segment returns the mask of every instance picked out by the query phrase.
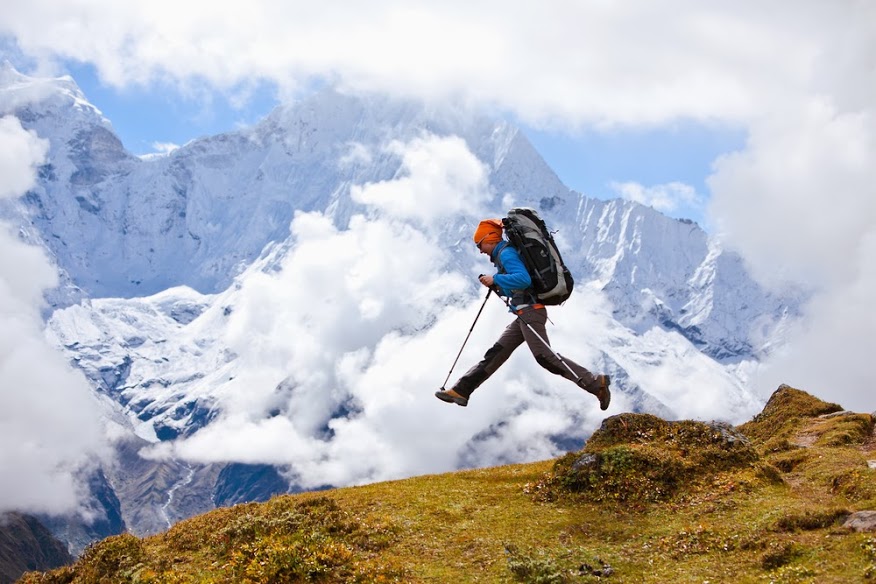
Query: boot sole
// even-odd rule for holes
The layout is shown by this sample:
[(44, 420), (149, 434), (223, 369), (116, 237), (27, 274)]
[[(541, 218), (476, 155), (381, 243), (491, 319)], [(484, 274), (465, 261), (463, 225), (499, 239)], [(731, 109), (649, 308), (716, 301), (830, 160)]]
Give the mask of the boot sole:
[(448, 394), (448, 393), (442, 391), (438, 391), (434, 393), (438, 399), (447, 403), (454, 403), (459, 406), (466, 407), (468, 403), (468, 399), (464, 398), (457, 398)]

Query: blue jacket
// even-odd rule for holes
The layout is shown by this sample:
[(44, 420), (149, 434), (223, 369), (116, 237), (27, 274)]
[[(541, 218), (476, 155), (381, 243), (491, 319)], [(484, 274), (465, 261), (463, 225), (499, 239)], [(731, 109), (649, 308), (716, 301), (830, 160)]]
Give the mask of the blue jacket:
[(493, 264), (500, 270), (493, 278), (502, 296), (511, 297), (512, 304), (526, 304), (531, 303), (531, 291), (527, 290), (532, 286), (531, 278), (516, 249), (504, 240), (497, 244), (490, 257)]

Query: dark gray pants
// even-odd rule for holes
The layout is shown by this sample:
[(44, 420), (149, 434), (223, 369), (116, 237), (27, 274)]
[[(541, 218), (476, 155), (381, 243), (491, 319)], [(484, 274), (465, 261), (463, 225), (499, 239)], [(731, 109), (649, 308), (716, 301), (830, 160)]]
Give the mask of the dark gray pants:
[(591, 372), (565, 357), (561, 362), (550, 348), (545, 325), (547, 321), (547, 311), (543, 308), (528, 307), (521, 310), (518, 316), (506, 328), (495, 344), (487, 351), (482, 360), (470, 369), (458, 380), (453, 389), (462, 396), (468, 397), (502, 365), (519, 345), (525, 341), (538, 363), (548, 371), (577, 383), (581, 379), (580, 385), (584, 387), (592, 385), (596, 379)]

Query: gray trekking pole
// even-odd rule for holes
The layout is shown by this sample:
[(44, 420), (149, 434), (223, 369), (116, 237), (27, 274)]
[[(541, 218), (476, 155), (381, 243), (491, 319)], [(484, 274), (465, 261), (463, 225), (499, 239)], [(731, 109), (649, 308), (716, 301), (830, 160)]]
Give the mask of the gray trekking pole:
[(549, 343), (537, 333), (533, 327), (522, 319), (521, 315), (512, 309), (509, 300), (497, 294), (498, 297), (501, 298), (506, 305), (517, 317), (548, 349), (572, 374), (575, 378), (577, 383), (581, 381), (582, 379), (566, 362), (559, 353), (553, 350)]
[(452, 365), (445, 381), (440, 388), (442, 391), (446, 391), (445, 386), (450, 377), (467, 342), (484, 308), (489, 297), (493, 290), (491, 287), (488, 291), (483, 303), (477, 314), (457, 356)]

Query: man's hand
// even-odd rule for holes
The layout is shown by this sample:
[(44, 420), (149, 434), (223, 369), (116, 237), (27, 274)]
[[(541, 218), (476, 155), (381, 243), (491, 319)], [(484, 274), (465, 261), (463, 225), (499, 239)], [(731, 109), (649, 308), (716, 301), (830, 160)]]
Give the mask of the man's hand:
[(494, 280), (492, 276), (488, 275), (480, 275), (479, 277), (479, 281), (485, 286), (489, 288), (493, 288), (494, 286)]

